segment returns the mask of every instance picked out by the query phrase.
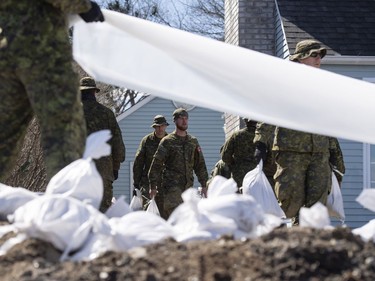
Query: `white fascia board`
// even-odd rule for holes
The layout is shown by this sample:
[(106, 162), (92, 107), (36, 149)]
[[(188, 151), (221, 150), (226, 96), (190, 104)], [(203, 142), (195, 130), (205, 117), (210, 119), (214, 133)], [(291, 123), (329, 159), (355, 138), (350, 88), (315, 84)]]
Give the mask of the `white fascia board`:
[(375, 65), (375, 56), (326, 56), (322, 61), (322, 65)]

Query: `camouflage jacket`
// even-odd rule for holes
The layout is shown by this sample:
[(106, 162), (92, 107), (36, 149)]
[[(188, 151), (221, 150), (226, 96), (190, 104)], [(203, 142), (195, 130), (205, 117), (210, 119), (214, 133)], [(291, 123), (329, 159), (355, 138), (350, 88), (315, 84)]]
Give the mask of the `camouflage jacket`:
[(82, 100), (88, 135), (94, 132), (105, 129), (109, 129), (111, 131), (112, 137), (109, 141), (112, 149), (110, 156), (105, 157), (95, 160), (96, 166), (103, 179), (107, 179), (113, 181), (114, 179), (113, 170), (120, 170), (120, 165), (125, 159), (125, 146), (123, 142), (122, 134), (114, 114), (110, 109), (101, 104), (97, 102), (94, 96), (83, 96)]
[(264, 123), (258, 123), (256, 132), (254, 142), (260, 141), (266, 144), (274, 133), (274, 138), (273, 143), (272, 150), (277, 151), (310, 152), (329, 153), (329, 137), (321, 135), (314, 134), (275, 126)]
[(19, 67), (23, 68), (32, 67), (35, 62), (42, 61), (47, 58), (52, 59), (59, 59), (56, 54), (64, 54), (64, 61), (71, 60), (72, 56), (71, 47), (68, 36), (67, 19), (68, 14), (82, 13), (87, 11), (91, 8), (90, 0), (19, 0), (15, 1), (11, 0), (0, 0), (0, 50), (0, 68), (7, 67)]
[[(156, 136), (154, 132), (144, 136), (140, 143), (137, 151), (136, 152), (133, 167), (133, 185), (136, 187), (145, 187), (148, 189), (149, 184), (148, 177), (148, 172), (150, 168), (153, 157), (157, 149), (161, 139)], [(160, 182), (156, 185), (159, 186)], [(161, 181), (161, 176), (160, 179)]]
[(255, 145), (253, 141), (255, 133), (255, 126), (247, 127), (233, 133), (227, 140), (224, 144), (221, 151), (221, 158), (229, 168), (232, 174), (233, 179), (234, 179), (239, 187), (242, 186), (242, 182), (244, 177), (246, 173), (253, 169), (257, 166), (257, 162), (254, 156), (255, 149)]
[(197, 139), (189, 134), (185, 137), (178, 136), (175, 131), (162, 139), (154, 156), (149, 172), (149, 180), (152, 187), (157, 186), (158, 179), (162, 173), (163, 177), (162, 182), (162, 187), (180, 187), (183, 189), (193, 187), (194, 179), (193, 170), (197, 176), (198, 180), (202, 187), (205, 187), (208, 179), (208, 174), (203, 154)]

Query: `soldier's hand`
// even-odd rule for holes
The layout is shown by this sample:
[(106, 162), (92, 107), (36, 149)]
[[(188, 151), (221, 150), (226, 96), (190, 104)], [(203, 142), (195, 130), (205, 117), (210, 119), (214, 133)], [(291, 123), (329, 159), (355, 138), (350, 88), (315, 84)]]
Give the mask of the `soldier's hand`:
[(267, 154), (267, 148), (266, 144), (265, 144), (261, 142), (257, 142), (256, 144), (256, 148), (254, 153), (254, 157), (258, 164), (261, 161), (259, 160), (263, 160), (263, 164), (265, 162)]
[(117, 180), (118, 178), (118, 170), (113, 170), (114, 180)]
[(81, 13), (79, 14), (82, 19), (86, 22), (102, 22), (104, 21), (104, 17), (101, 10), (99, 6), (96, 2), (92, 1), (90, 1), (91, 3), (91, 9), (88, 11), (84, 13)]
[(133, 192), (133, 196), (137, 196), (136, 189), (140, 190), (139, 189), (139, 185), (137, 184), (132, 185), (134, 186)]
[(152, 199), (156, 196), (158, 192), (156, 187), (150, 187), (149, 194), (150, 198)]

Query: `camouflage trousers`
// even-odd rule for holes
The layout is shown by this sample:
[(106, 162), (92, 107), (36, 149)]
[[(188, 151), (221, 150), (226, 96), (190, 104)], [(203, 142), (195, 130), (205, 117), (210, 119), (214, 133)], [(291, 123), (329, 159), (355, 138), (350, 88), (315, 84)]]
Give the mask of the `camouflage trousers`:
[(21, 149), (26, 130), (33, 116), (37, 117), (41, 132), (41, 142), (44, 154), (47, 175), (47, 179), (51, 178), (54, 174), (73, 161), (82, 157), (86, 136), (86, 130), (82, 107), (79, 97), (78, 80), (72, 69), (70, 58), (68, 55), (67, 59), (63, 59), (59, 64), (48, 67), (48, 61), (52, 58), (45, 58), (46, 63), (42, 62), (29, 68), (15, 70), (2, 68), (0, 72), (0, 149), (0, 181), (4, 180), (12, 168)]
[[(165, 218), (164, 211), (164, 199), (163, 190), (161, 189), (159, 189), (157, 194), (155, 197), (155, 201), (157, 205), (160, 215), (163, 218)], [(149, 200), (151, 200), (150, 196), (149, 195), (149, 187), (141, 187), (141, 189), (143, 200), (143, 209), (146, 210), (148, 206)]]
[(112, 181), (104, 179), (103, 180), (103, 186), (104, 188), (103, 193), (103, 197), (100, 206), (99, 210), (103, 213), (105, 213), (110, 206), (112, 205), (113, 191)]
[(281, 151), (277, 153), (276, 158), (277, 169), (274, 177), (275, 181), (275, 192), (283, 210), (288, 218), (298, 217), (299, 211), (301, 207), (310, 207), (319, 201), (325, 205), (327, 200), (328, 193), (331, 187), (331, 170), (329, 164), (329, 153), (307, 153), (287, 152)]
[(173, 211), (182, 203), (183, 203), (182, 196), (181, 196), (185, 189), (180, 187), (169, 187), (163, 189), (164, 195), (164, 216), (163, 218), (167, 220)]

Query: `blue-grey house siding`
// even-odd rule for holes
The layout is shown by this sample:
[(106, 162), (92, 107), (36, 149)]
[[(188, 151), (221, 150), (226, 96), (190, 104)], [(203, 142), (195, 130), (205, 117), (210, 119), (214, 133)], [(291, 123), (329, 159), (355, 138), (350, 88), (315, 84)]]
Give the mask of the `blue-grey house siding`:
[[(176, 108), (173, 101), (157, 97), (149, 96), (125, 112), (117, 118), (123, 136), (126, 149), (126, 160), (121, 166), (119, 174), (119, 178), (114, 184), (114, 195), (117, 199), (121, 195), (126, 195), (128, 202), (132, 188), (132, 173), (131, 168), (135, 153), (142, 138), (153, 130), (150, 126), (155, 115), (160, 114), (164, 115), (170, 125), (167, 128), (167, 132), (172, 132), (174, 129), (174, 124), (172, 118), (172, 113)], [(223, 113), (200, 107), (195, 107), (189, 111), (189, 124), (188, 133), (196, 137), (200, 143), (206, 162), (208, 172), (209, 174), (214, 165), (220, 158), (219, 150), (225, 139), (223, 127), (224, 125)], [(196, 179), (194, 186), (198, 188), (199, 184)]]
[[(357, 202), (355, 200), (364, 188), (370, 187), (365, 179), (364, 168), (367, 163), (366, 151), (363, 150), (365, 144), (349, 140), (340, 139), (340, 145), (343, 152), (346, 169), (346, 173), (343, 180), (342, 190), (344, 202), (344, 207), (346, 215), (345, 223), (350, 227), (354, 228), (362, 226), (375, 217), (374, 213), (364, 208)], [(335, 73), (362, 80), (366, 78), (375, 78), (375, 65), (367, 65), (329, 64), (329, 60), (327, 59), (328, 63), (323, 61), (322, 68)]]

